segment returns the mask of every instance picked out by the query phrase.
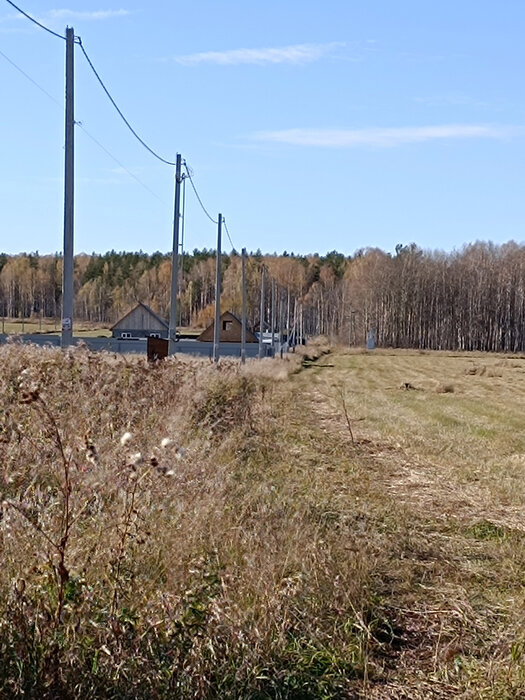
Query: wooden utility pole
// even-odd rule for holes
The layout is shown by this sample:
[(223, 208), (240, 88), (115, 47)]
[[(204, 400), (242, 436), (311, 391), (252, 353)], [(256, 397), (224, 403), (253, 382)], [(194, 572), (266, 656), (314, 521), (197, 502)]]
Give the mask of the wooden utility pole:
[(216, 364), (219, 359), (220, 333), (220, 310), (221, 288), (221, 248), (222, 226), (222, 214), (219, 212), (218, 219), (217, 244), (216, 272), (215, 312), (214, 334), (213, 355), (213, 359)]
[(66, 85), (65, 96), (66, 100), (65, 111), (65, 151), (64, 190), (64, 234), (62, 284), (62, 312), (61, 335), (61, 347), (65, 348), (72, 343), (73, 335), (73, 296), (74, 292), (73, 279), (74, 213), (74, 62), (74, 31), (72, 27), (66, 27)]
[(168, 354), (171, 355), (175, 353), (176, 332), (177, 306), (178, 276), (179, 229), (180, 221), (180, 185), (182, 180), (181, 173), (181, 155), (177, 153), (176, 160), (175, 183), (174, 212), (173, 233), (172, 262), (170, 304), (169, 333), (168, 336)]
[(242, 272), (242, 317), (241, 340), (241, 363), (245, 365), (246, 357), (246, 250), (244, 247), (241, 254)]
[(260, 311), (260, 324), (259, 339), (258, 358), (262, 360), (263, 354), (263, 338), (264, 328), (265, 306), (265, 269), (263, 265), (261, 276), (261, 288)]

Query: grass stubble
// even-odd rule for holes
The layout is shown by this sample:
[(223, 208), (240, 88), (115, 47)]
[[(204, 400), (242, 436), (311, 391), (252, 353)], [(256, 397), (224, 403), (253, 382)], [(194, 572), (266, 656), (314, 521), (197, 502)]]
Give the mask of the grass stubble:
[(2, 504), (0, 530), (0, 696), (35, 698), (517, 698), (525, 696), (523, 611), (525, 438), (520, 431), (525, 391), (523, 359), (441, 354), (332, 352), (329, 365), (321, 350), (281, 361), (211, 363), (180, 357), (158, 364), (80, 349), (65, 352), (8, 344), (0, 349), (0, 484)]

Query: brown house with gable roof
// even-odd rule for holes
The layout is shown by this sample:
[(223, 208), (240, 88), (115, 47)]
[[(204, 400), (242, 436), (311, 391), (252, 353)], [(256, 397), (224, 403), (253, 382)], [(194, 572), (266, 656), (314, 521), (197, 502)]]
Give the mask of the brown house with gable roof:
[[(224, 342), (241, 343), (242, 323), (233, 313), (226, 311), (220, 317), (220, 327), (219, 342)], [(203, 342), (214, 342), (214, 322), (205, 329), (196, 340)], [(246, 343), (258, 343), (258, 339), (256, 335), (246, 328)]]
[(125, 339), (154, 337), (161, 338), (167, 338), (169, 331), (169, 325), (148, 306), (140, 302), (111, 327), (112, 337)]

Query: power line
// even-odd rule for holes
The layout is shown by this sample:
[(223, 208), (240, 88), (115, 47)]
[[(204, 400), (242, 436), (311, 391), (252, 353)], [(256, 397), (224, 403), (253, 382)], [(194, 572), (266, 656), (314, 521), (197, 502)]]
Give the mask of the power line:
[[(199, 203), (203, 211), (213, 224), (218, 224), (218, 221), (214, 219), (209, 213), (205, 207), (198, 193), (192, 178), (191, 170), (184, 160), (184, 166), (186, 170), (187, 176), (193, 189)], [(224, 224), (225, 230), (231, 246), (232, 246), (232, 250), (236, 250), (229, 232), (225, 219), (223, 217), (222, 222)]]
[[(81, 121), (75, 121), (75, 125), (81, 128), (88, 137), (132, 178), (152, 195), (164, 204), (165, 202), (122, 163), (100, 142), (87, 130)], [(3, 58), (26, 78), (30, 82), (44, 94), (56, 105), (62, 109), (62, 104), (18, 65), (4, 53), (0, 49), (0, 54)]]
[(132, 178), (148, 192), (163, 204), (166, 204), (161, 198), (124, 165), (101, 143), (87, 130), (81, 122), (75, 120), (75, 125), (80, 127), (89, 138), (120, 167)]
[(76, 39), (92, 71), (112, 104), (123, 121), (131, 132), (144, 148), (160, 161), (170, 166), (174, 166), (177, 164), (162, 157), (151, 148), (137, 133), (130, 124), (118, 106), (96, 70), (83, 45), (81, 38), (77, 36)]
[(65, 41), (65, 37), (55, 32), (39, 22), (34, 18), (27, 13), (10, 0), (6, 0), (6, 2), (32, 22), (47, 32)]
[[(80, 36), (76, 36), (75, 39), (81, 49), (84, 56), (96, 78), (106, 95), (121, 118), (133, 135), (146, 150), (158, 160), (170, 166), (174, 166), (177, 164), (162, 157), (156, 152), (143, 140), (133, 128), (118, 106), (95, 68), (84, 47)], [(111, 158), (133, 178), (154, 196), (161, 201), (159, 197), (143, 183), (130, 171), (123, 165), (94, 137), (87, 131), (80, 122), (76, 122), (76, 125), (80, 126), (89, 138), (95, 143)], [(10, 0), (6, 0), (12, 7), (36, 25), (47, 32), (63, 40), (67, 38), (50, 29), (38, 21), (23, 10)], [(0, 55), (27, 78), (31, 82), (54, 102), (59, 105), (57, 100), (52, 96), (9, 58), (0, 51)], [(218, 221), (211, 216), (205, 207), (198, 193), (186, 162), (184, 162), (188, 177), (196, 197), (203, 211), (213, 224), (218, 224)], [(233, 249), (235, 249), (225, 221), (223, 220), (228, 238)]]
[(236, 250), (236, 249), (231, 238), (225, 219), (223, 219), (223, 223), (227, 234), (227, 236), (232, 247), (232, 250)]
[[(79, 36), (75, 37), (90, 67), (107, 96), (122, 119), (130, 131), (141, 144), (145, 148), (156, 158), (167, 165), (175, 166), (175, 163), (163, 158), (150, 147), (137, 133), (133, 128), (117, 105), (95, 68), (87, 53)], [(12, 0), (6, 0), (10, 5), (32, 22), (49, 33), (65, 41), (65, 37), (55, 32), (39, 22), (12, 2)]]
[(0, 55), (18, 71), (28, 80), (50, 99), (53, 102), (60, 107), (62, 106), (58, 100), (54, 97), (44, 88), (40, 85), (30, 76), (4, 53), (0, 50)]
[(198, 201), (202, 209), (205, 214), (210, 220), (213, 224), (218, 224), (218, 221), (213, 218), (209, 213), (205, 207), (198, 193), (193, 181), (191, 173), (186, 161), (184, 161), (184, 166), (186, 170), (188, 178)]

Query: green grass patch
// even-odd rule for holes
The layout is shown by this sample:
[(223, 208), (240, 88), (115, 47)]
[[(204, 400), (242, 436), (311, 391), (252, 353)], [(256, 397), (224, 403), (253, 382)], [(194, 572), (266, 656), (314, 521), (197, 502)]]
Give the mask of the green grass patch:
[(467, 531), (469, 535), (480, 541), (493, 540), (501, 541), (508, 537), (508, 531), (504, 527), (495, 524), (487, 520), (482, 520), (469, 527)]

